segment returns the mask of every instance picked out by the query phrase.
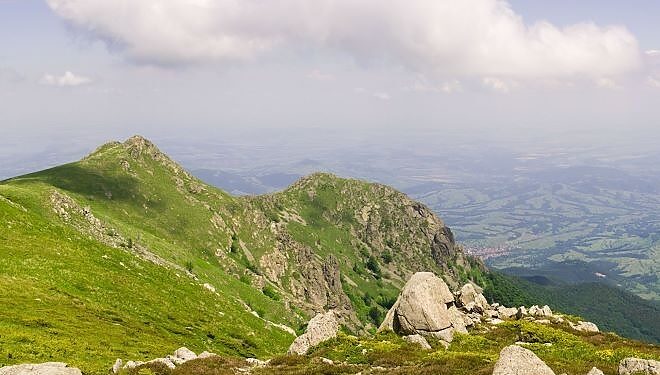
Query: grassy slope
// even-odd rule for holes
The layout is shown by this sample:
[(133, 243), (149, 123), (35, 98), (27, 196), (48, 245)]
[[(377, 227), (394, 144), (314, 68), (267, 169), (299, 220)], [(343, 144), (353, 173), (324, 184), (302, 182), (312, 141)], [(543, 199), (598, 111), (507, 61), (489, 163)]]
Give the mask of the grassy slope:
[[(15, 179), (0, 186), (0, 299), (3, 308), (0, 312), (0, 363), (8, 364), (31, 361), (61, 360), (99, 374), (117, 357), (136, 359), (154, 358), (184, 344), (198, 351), (207, 349), (222, 353), (246, 356), (266, 356), (283, 352), (293, 339), (291, 335), (246, 311), (238, 300), (261, 312), (267, 312), (265, 319), (296, 326), (302, 319), (288, 312), (282, 305), (222, 270), (208, 246), (228, 246), (228, 232), (219, 230), (215, 233), (200, 232), (212, 214), (201, 202), (205, 199), (231, 199), (217, 190), (201, 194), (194, 203), (172, 188), (171, 173), (149, 158), (142, 158), (131, 166), (132, 175), (120, 172), (120, 165), (105, 163), (120, 157), (111, 153), (122, 152), (119, 147), (110, 145), (101, 150), (94, 158)], [(191, 268), (200, 280), (195, 280), (180, 270), (168, 269), (143, 260), (120, 248), (109, 247), (67, 226), (51, 211), (49, 199), (54, 187), (90, 207), (94, 214), (118, 232), (179, 266)], [(203, 288), (204, 281), (216, 286), (217, 295)]]

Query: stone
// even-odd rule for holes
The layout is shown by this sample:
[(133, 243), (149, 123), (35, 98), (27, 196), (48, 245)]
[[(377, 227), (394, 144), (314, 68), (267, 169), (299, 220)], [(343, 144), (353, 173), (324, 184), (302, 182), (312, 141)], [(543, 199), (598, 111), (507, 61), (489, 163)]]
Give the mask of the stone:
[(339, 329), (339, 322), (336, 313), (331, 310), (323, 314), (321, 313), (317, 315), (309, 321), (306, 332), (302, 335), (297, 337), (288, 349), (288, 354), (294, 354), (305, 355), (310, 348), (336, 336)]
[(660, 375), (660, 362), (653, 360), (648, 360), (630, 357), (624, 359), (619, 363), (618, 372), (619, 375), (645, 374), (652, 375)]
[(134, 369), (144, 364), (144, 362), (138, 361), (131, 361), (133, 360), (129, 361), (123, 366), (123, 369), (125, 369), (129, 370)]
[(461, 307), (465, 307), (468, 312), (475, 311), (482, 312), (489, 308), (488, 302), (484, 296), (475, 287), (472, 283), (466, 283), (461, 289), (457, 301)]
[(206, 351), (205, 351), (201, 353), (200, 353), (197, 358), (202, 359), (210, 358), (213, 357), (217, 356), (217, 354)]
[(33, 364), (25, 364), (9, 366), (0, 368), (0, 375), (80, 375), (82, 374), (80, 370), (72, 367), (68, 367), (66, 363), (58, 362), (45, 362), (47, 363)]
[(118, 374), (121, 369), (123, 365), (123, 363), (121, 359), (117, 359), (112, 367), (111, 372), (114, 374)]
[(536, 323), (548, 325), (551, 324), (551, 321), (547, 319), (539, 319), (535, 321)]
[(411, 343), (416, 344), (422, 347), (423, 349), (428, 350), (432, 349), (432, 348), (426, 339), (422, 336), (418, 334), (405, 336), (404, 335), (403, 340), (408, 342)]
[(334, 365), (334, 361), (331, 361), (333, 360), (327, 358), (321, 357), (322, 364), (323, 363), (329, 365)]
[(216, 291), (215, 287), (212, 285), (208, 283), (204, 283), (203, 286), (206, 289), (213, 293), (217, 292)]
[(595, 367), (591, 367), (593, 368), (586, 374), (589, 375), (604, 375), (603, 371)]
[(181, 347), (174, 352), (173, 355), (168, 357), (175, 365), (179, 365), (191, 360), (197, 359), (197, 355), (192, 351), (185, 347)]
[(267, 362), (260, 360), (256, 358), (247, 358), (246, 361), (250, 366), (257, 367), (265, 367), (267, 364)]
[(500, 352), (500, 356), (494, 367), (493, 375), (556, 375), (551, 368), (550, 368), (530, 350), (516, 345), (511, 345), (506, 347)]
[(553, 312), (552, 311), (548, 305), (544, 305), (541, 309), (543, 316), (547, 317), (551, 317), (553, 316)]
[(161, 364), (171, 369), (177, 368), (174, 362), (172, 361), (170, 357), (166, 357), (168, 358), (159, 358), (153, 359), (145, 363), (144, 364), (144, 365), (157, 364)]
[(508, 319), (513, 317), (517, 314), (518, 310), (519, 309), (513, 308), (508, 308), (504, 306), (500, 306), (497, 308), (498, 316), (501, 319)]
[(571, 322), (570, 326), (577, 331), (583, 332), (594, 333), (599, 332), (597, 325), (591, 322), (578, 321), (577, 325)]
[(467, 333), (465, 316), (454, 305), (454, 297), (443, 280), (429, 272), (418, 272), (411, 277), (404, 287), (397, 301), (388, 312), (387, 316), (379, 328), (379, 331), (391, 330), (402, 335), (413, 335), (418, 334), (435, 337), (447, 341), (452, 341), (454, 331)]
[(543, 316), (543, 311), (536, 305), (532, 305), (528, 310), (528, 315), (538, 317)]
[(518, 320), (522, 319), (528, 315), (528, 312), (525, 306), (520, 306), (517, 311), (515, 316)]

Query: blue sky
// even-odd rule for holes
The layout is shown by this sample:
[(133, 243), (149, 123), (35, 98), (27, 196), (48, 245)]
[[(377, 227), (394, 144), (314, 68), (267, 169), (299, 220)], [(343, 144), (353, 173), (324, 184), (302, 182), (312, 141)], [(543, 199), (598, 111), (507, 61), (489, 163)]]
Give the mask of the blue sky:
[[(392, 134), (422, 129), (479, 131), (503, 134), (557, 131), (570, 136), (571, 131), (620, 133), (622, 127), (630, 134), (657, 135), (660, 93), (660, 57), (651, 51), (660, 49), (660, 2), (649, 0), (626, 1), (510, 0), (511, 15), (494, 0), (440, 0), (430, 7), (427, 0), (393, 1), (389, 7), (369, 0), (357, 4), (344, 0), (326, 1), (327, 8), (307, 9), (294, 0), (264, 2), (246, 1), (249, 12), (224, 0), (121, 1), (99, 0), (0, 0), (0, 120), (6, 140), (63, 143), (73, 135), (97, 138), (120, 138), (133, 133), (167, 134), (174, 138), (200, 134), (240, 133), (246, 129), (266, 129), (285, 132), (303, 128), (315, 128), (352, 133), (360, 129), (378, 129)], [(195, 3), (208, 7), (205, 11), (194, 10)]]

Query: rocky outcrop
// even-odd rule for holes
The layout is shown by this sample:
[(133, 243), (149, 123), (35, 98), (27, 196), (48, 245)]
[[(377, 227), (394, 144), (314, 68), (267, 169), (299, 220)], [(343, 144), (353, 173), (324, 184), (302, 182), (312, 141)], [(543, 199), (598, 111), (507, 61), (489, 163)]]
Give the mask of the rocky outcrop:
[(302, 335), (296, 338), (289, 348), (288, 351), (289, 354), (294, 354), (305, 355), (310, 348), (336, 336), (339, 329), (339, 323), (338, 318), (335, 312), (331, 310), (323, 314), (318, 314), (309, 321), (306, 332)]
[(454, 305), (454, 297), (443, 280), (429, 272), (418, 272), (411, 277), (404, 287), (398, 300), (392, 307), (378, 331), (390, 330), (403, 335), (413, 335), (417, 334), (434, 337), (448, 342), (452, 341), (454, 331), (466, 332), (465, 321)]
[(603, 371), (595, 367), (591, 367), (593, 368), (586, 374), (589, 375), (604, 375)]
[(48, 363), (34, 364), (24, 364), (4, 367), (0, 368), (0, 375), (81, 375), (82, 373), (78, 368), (68, 367), (66, 363), (56, 362), (46, 362)]
[(500, 353), (500, 356), (494, 367), (493, 375), (556, 375), (551, 368), (550, 368), (531, 351), (522, 347), (515, 345), (505, 347)]
[(660, 375), (660, 362), (653, 360), (648, 360), (636, 358), (625, 358), (619, 363), (618, 370), (618, 375), (636, 375), (641, 374), (656, 375)]

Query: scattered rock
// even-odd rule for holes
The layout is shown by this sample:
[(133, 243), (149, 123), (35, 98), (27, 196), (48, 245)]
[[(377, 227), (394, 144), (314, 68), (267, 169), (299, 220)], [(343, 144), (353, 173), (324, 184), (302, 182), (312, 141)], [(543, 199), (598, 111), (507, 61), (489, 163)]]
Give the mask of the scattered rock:
[(589, 375), (604, 375), (603, 371), (602, 371), (595, 367), (591, 367), (593, 368), (586, 374)]
[(204, 283), (203, 286), (206, 289), (214, 293), (216, 292), (216, 288), (212, 285), (208, 283)]
[(578, 321), (577, 325), (569, 321), (570, 326), (574, 329), (581, 332), (589, 332), (594, 333), (599, 332), (597, 325), (591, 322)]
[(516, 315), (516, 319), (522, 319), (527, 316), (528, 316), (528, 312), (525, 306), (520, 306), (517, 311)]
[(461, 288), (457, 302), (461, 306), (463, 307), (469, 312), (473, 311), (482, 312), (489, 308), (488, 303), (486, 299), (481, 293), (481, 291), (478, 291), (472, 283), (467, 283)]
[(497, 309), (498, 315), (500, 319), (508, 319), (513, 317), (517, 314), (518, 310), (519, 309), (513, 308), (508, 308), (504, 306), (499, 306)]
[(321, 357), (321, 359), (322, 363), (330, 365), (334, 365), (334, 361), (331, 360), (327, 358)]
[(197, 358), (197, 356), (194, 352), (190, 350), (185, 347), (181, 347), (174, 352), (172, 356), (168, 356), (168, 359), (176, 365), (180, 365), (186, 362)]
[(541, 309), (542, 313), (543, 311), (543, 316), (548, 317), (554, 316), (552, 311), (548, 305), (544, 305)]
[(217, 356), (217, 354), (206, 351), (200, 353), (197, 358), (202, 359), (213, 357)]
[(257, 367), (265, 367), (267, 364), (267, 362), (260, 360), (256, 358), (247, 358), (246, 361), (250, 366)]
[(117, 374), (121, 370), (123, 363), (121, 359), (117, 359), (112, 367), (111, 371), (113, 374)]
[(522, 347), (514, 345), (505, 347), (500, 353), (500, 356), (494, 368), (493, 375), (555, 375), (555, 373), (540, 359), (531, 351)]
[(176, 368), (176, 366), (174, 362), (169, 357), (167, 358), (157, 358), (149, 361), (143, 364), (143, 365), (156, 364), (160, 364), (164, 365), (169, 368), (172, 369)]
[(547, 324), (545, 325), (551, 324), (551, 321), (547, 319), (539, 319), (534, 322), (541, 324)]
[(660, 375), (660, 363), (659, 361), (634, 358), (625, 358), (619, 363), (618, 372), (619, 375), (645, 374), (652, 375)]
[(410, 343), (417, 344), (423, 348), (424, 349), (428, 350), (432, 349), (432, 348), (426, 339), (422, 336), (418, 334), (414, 334), (416, 335), (411, 335), (405, 336), (402, 338), (406, 341)]
[(72, 367), (68, 367), (66, 363), (56, 362), (46, 362), (48, 363), (32, 364), (24, 364), (4, 367), (0, 368), (0, 375), (80, 375), (82, 374), (80, 370)]
[(312, 347), (320, 343), (336, 336), (339, 329), (339, 322), (335, 312), (331, 310), (324, 314), (318, 314), (309, 321), (306, 332), (302, 335), (296, 338), (289, 348), (288, 351), (289, 354), (295, 354), (304, 355)]

